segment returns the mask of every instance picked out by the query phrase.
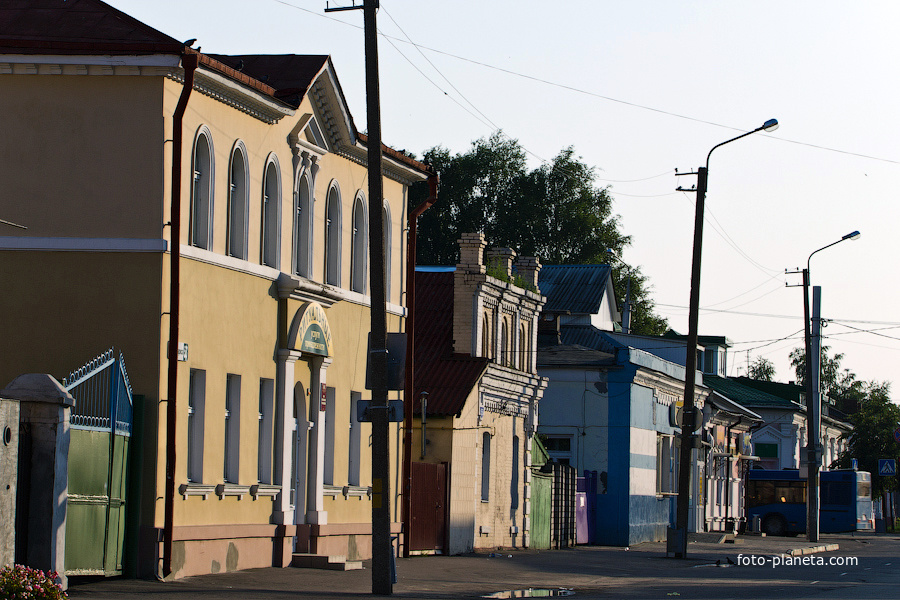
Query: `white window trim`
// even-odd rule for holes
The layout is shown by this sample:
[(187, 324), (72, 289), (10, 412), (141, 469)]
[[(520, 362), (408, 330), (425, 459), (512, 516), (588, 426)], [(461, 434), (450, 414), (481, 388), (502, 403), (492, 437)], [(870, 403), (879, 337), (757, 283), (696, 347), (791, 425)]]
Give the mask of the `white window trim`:
[[(248, 157), (246, 149), (242, 141), (238, 140), (233, 147), (230, 159), (229, 172), (228, 206), (226, 244), (226, 255), (245, 260), (248, 256), (250, 182)], [(239, 156), (243, 166), (242, 173), (237, 174), (240, 181), (236, 181), (234, 170), (235, 166), (235, 159)], [(235, 223), (235, 204), (241, 205), (239, 217), (239, 222)], [(237, 244), (234, 243), (237, 236)]]
[[(262, 212), (261, 217), (260, 264), (277, 269), (280, 268), (281, 228), (281, 213), (282, 181), (280, 165), (276, 155), (272, 153), (267, 158), (263, 171), (261, 205)], [(275, 208), (271, 210), (275, 221), (270, 224), (267, 218), (267, 206), (271, 196), (274, 196)], [(270, 190), (268, 176), (271, 168), (274, 175), (274, 190)], [(271, 243), (271, 258), (267, 261), (267, 250)]]
[[(213, 246), (213, 234), (214, 228), (213, 217), (214, 213), (215, 153), (211, 132), (207, 126), (203, 125), (196, 132), (193, 145), (191, 161), (190, 178), (191, 185), (189, 221), (188, 233), (189, 237), (189, 244), (204, 249), (211, 250)], [(206, 166), (208, 170), (206, 184), (198, 190), (198, 177), (204, 175), (198, 169), (198, 152), (198, 148), (201, 138), (205, 139), (207, 148), (209, 154)], [(196, 239), (195, 231), (197, 219), (200, 215), (200, 211), (206, 212), (206, 238), (201, 242)], [(205, 207), (197, 207), (198, 193), (205, 194), (201, 198), (205, 203)]]

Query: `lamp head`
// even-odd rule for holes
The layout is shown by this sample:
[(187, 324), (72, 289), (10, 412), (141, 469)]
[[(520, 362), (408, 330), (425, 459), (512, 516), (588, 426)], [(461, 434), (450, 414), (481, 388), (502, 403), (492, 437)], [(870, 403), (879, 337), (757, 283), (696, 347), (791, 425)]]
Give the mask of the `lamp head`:
[(842, 237), (842, 241), (845, 240), (849, 239), (851, 240), (855, 240), (859, 238), (861, 234), (859, 231), (854, 231)]
[(767, 132), (771, 132), (777, 129), (779, 126), (777, 119), (768, 119), (762, 126), (762, 129)]

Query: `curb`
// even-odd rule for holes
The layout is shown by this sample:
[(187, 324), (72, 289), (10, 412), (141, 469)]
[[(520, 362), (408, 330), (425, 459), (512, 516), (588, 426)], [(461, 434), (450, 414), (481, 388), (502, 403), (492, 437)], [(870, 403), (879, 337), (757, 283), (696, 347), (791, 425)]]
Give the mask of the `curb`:
[(839, 544), (830, 544), (826, 545), (823, 545), (805, 548), (801, 548), (789, 550), (783, 554), (790, 556), (800, 556), (818, 553), (835, 551), (839, 550)]

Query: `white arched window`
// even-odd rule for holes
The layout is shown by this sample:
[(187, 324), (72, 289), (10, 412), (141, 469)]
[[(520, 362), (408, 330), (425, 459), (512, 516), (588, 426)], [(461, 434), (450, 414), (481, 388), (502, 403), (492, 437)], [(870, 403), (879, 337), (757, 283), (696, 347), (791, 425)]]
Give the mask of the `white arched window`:
[(325, 242), (326, 246), (325, 257), (326, 261), (325, 268), (326, 277), (325, 283), (331, 285), (340, 285), (341, 271), (341, 204), (340, 191), (334, 182), (330, 187), (327, 198), (325, 218)]
[(310, 253), (312, 233), (312, 215), (313, 209), (311, 188), (308, 177), (304, 174), (299, 181), (294, 210), (294, 273), (304, 277), (311, 278), (310, 267)]
[(190, 226), (190, 244), (203, 249), (211, 249), (212, 244), (213, 184), (214, 179), (213, 172), (214, 167), (212, 142), (209, 130), (204, 126), (198, 131), (195, 141), (192, 162), (192, 170)]
[(360, 192), (354, 201), (352, 222), (351, 265), (351, 290), (361, 293), (366, 293), (366, 282), (368, 247), (368, 220), (364, 196)]
[(262, 202), (261, 259), (261, 264), (275, 268), (279, 267), (279, 243), (280, 191), (280, 182), (278, 160), (272, 155), (267, 161), (264, 174)]
[(392, 240), (391, 231), (391, 219), (389, 205), (385, 202), (383, 213), (384, 266), (385, 278), (385, 299), (390, 302), (391, 292), (391, 244)]
[(229, 176), (228, 217), (227, 228), (227, 255), (243, 259), (247, 259), (247, 238), (249, 207), (249, 174), (247, 165), (246, 152), (243, 143), (238, 142), (232, 152)]

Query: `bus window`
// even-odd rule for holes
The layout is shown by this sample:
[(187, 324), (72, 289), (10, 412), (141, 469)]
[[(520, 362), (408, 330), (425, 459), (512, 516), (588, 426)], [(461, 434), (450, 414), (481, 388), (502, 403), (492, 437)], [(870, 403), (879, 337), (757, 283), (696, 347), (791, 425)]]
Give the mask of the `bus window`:
[(791, 504), (798, 503), (806, 503), (806, 481), (779, 481), (775, 483), (775, 502)]
[(757, 481), (751, 480), (749, 483), (749, 503), (751, 507), (761, 506), (774, 503), (775, 501), (775, 483), (772, 481)]
[(821, 504), (838, 505), (848, 505), (853, 502), (852, 493), (851, 482), (839, 481), (821, 481)]
[(871, 498), (871, 483), (868, 481), (859, 481), (857, 487), (858, 497), (863, 498)]

